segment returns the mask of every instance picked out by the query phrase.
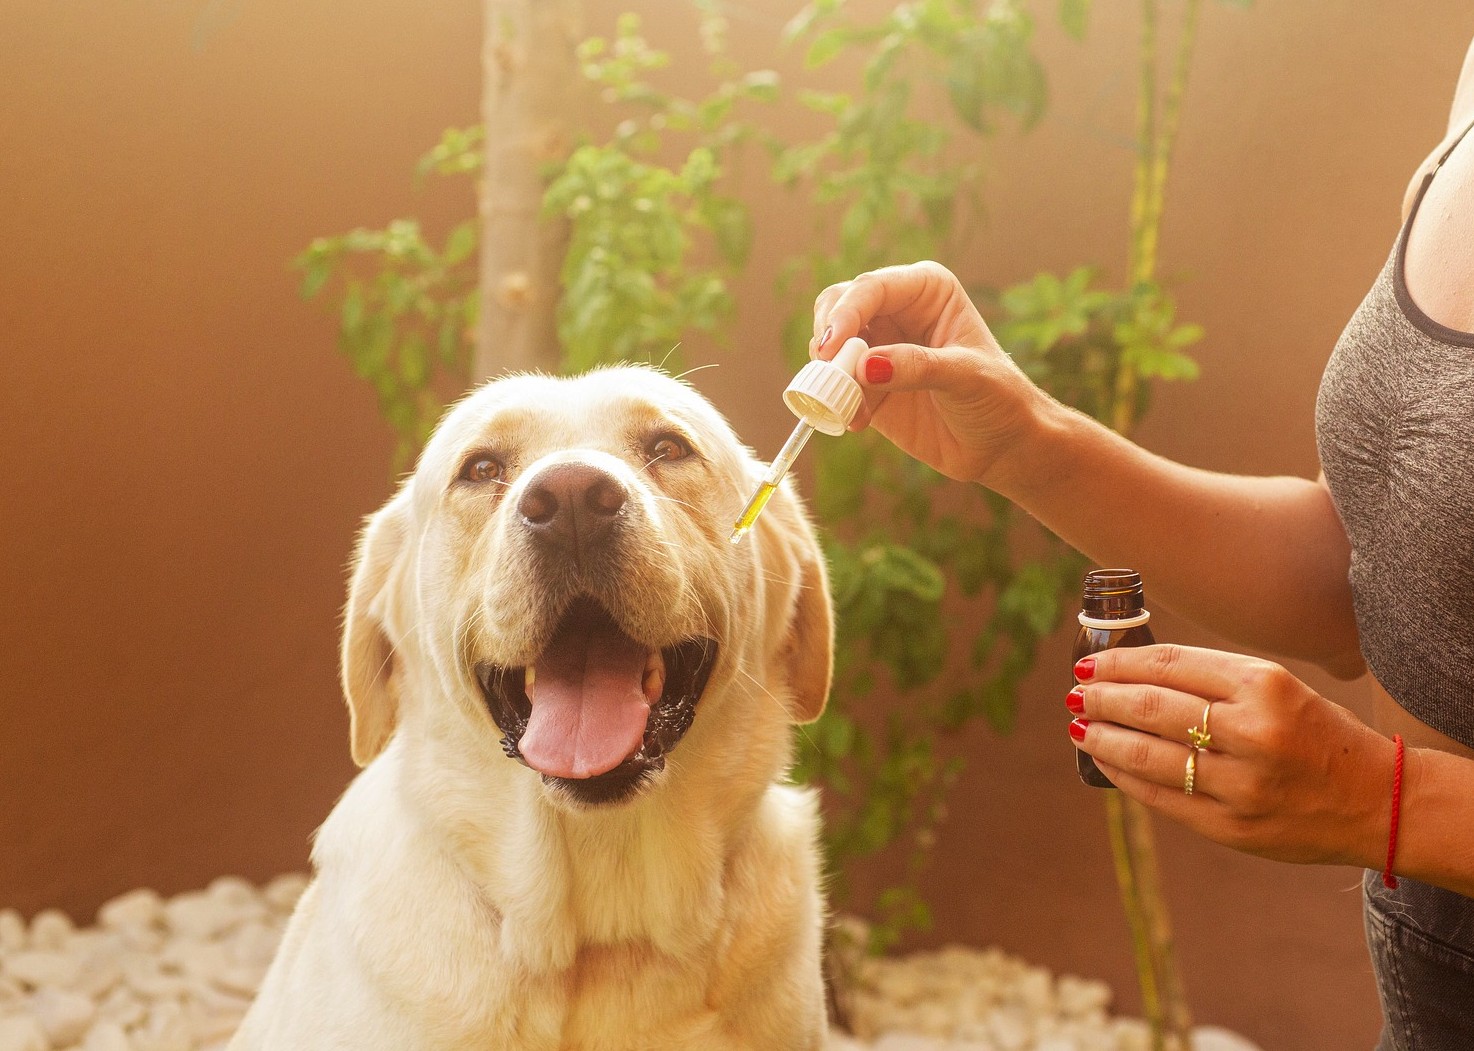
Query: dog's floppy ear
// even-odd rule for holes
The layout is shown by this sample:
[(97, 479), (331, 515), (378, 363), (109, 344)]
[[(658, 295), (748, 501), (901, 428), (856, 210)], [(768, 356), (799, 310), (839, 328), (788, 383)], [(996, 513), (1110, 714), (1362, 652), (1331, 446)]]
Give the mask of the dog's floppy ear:
[(404, 548), (407, 533), (405, 499), (402, 493), (370, 518), (361, 534), (350, 582), (341, 649), (341, 680), (350, 715), (350, 743), (353, 760), (364, 767), (386, 746), (398, 720), (398, 685), (395, 664), (394, 644), (385, 625), (384, 614), (399, 558)]
[(815, 532), (795, 493), (784, 487), (759, 523), (762, 570), (770, 584), (783, 592), (779, 610), (769, 603), (770, 618), (776, 612), (781, 634), (775, 651), (791, 700), (791, 714), (795, 722), (813, 722), (822, 714), (830, 691), (833, 671), (834, 626), (826, 563)]

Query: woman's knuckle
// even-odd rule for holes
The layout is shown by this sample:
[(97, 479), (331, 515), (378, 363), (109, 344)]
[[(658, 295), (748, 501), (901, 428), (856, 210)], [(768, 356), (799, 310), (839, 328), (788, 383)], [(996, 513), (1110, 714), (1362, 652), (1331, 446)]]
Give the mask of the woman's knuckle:
[(1164, 676), (1169, 674), (1181, 663), (1182, 653), (1179, 647), (1172, 644), (1163, 644), (1152, 647), (1149, 658), (1149, 666), (1154, 673)]
[(1249, 661), (1244, 668), (1241, 680), (1244, 686), (1255, 692), (1276, 688), (1289, 673), (1283, 667), (1270, 661), (1256, 658)]
[(1151, 742), (1143, 735), (1134, 735), (1133, 739), (1128, 746), (1127, 755), (1128, 764), (1132, 769), (1141, 770), (1146, 768), (1150, 761), (1151, 755)]
[(1165, 707), (1165, 697), (1162, 691), (1155, 687), (1145, 687), (1135, 695), (1132, 707), (1132, 713), (1142, 726), (1149, 727), (1157, 723)]

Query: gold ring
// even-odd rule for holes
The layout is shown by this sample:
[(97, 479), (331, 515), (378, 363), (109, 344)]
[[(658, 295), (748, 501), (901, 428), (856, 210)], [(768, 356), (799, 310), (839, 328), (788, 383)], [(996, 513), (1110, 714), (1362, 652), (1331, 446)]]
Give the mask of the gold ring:
[(1194, 792), (1194, 788), (1198, 750), (1195, 748), (1190, 750), (1186, 764), (1183, 788), (1184, 794), (1190, 797)]
[(1209, 747), (1213, 738), (1209, 730), (1209, 722), (1213, 701), (1209, 700), (1205, 706), (1204, 712), (1202, 717), (1201, 726), (1192, 726), (1187, 733), (1190, 746), (1195, 750)]

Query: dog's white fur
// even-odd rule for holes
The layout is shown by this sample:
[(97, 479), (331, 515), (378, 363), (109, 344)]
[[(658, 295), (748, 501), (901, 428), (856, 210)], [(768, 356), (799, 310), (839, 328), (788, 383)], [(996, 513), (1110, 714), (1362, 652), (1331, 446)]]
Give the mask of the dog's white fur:
[[(809, 1051), (823, 1044), (825, 1010), (820, 968), (822, 909), (816, 853), (817, 805), (810, 791), (781, 783), (791, 759), (790, 723), (818, 717), (831, 681), (832, 627), (824, 564), (812, 530), (792, 493), (780, 492), (747, 541), (733, 547), (725, 534), (762, 470), (713, 408), (686, 385), (647, 368), (620, 367), (570, 379), (522, 375), (492, 382), (464, 399), (440, 424), (413, 475), (364, 530), (346, 612), (342, 662), (354, 757), (364, 768), (316, 835), (315, 874), (231, 1051), (430, 1051), (516, 1049), (531, 1051)], [(531, 662), (550, 633), (546, 580), (533, 579), (514, 507), (524, 481), (545, 466), (569, 460), (596, 463), (629, 487), (638, 555), (623, 566), (619, 592), (598, 595), (633, 636), (654, 647), (704, 632), (720, 641), (720, 655), (691, 727), (655, 780), (630, 802), (599, 807), (576, 806), (503, 752), (473, 671), (473, 661)], [(509, 458), (509, 482), (471, 486), (455, 481), (462, 462), (481, 448)], [(650, 465), (645, 442), (659, 430), (688, 437), (694, 456)]]

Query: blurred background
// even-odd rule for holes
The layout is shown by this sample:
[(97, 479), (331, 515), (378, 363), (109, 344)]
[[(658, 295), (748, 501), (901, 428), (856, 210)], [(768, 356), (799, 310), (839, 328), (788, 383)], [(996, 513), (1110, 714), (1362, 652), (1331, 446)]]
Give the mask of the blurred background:
[[(0, 907), (60, 907), (87, 921), (100, 902), (137, 885), (174, 893), (231, 872), (257, 880), (306, 866), (309, 837), (353, 774), (334, 662), (346, 563), (359, 522), (392, 492), (396, 437), (337, 345), (337, 320), (319, 303), (301, 301), (291, 260), (316, 237), (411, 214), (442, 230), (475, 207), (465, 182), (413, 180), (415, 161), (451, 126), (475, 124), (481, 107), (481, 11), (476, 3), (100, 0), (87, 4), (10, 0), (0, 10), (5, 113), (0, 129), (0, 341), (0, 430), (10, 466), (0, 521), (0, 785)], [(1228, 472), (1316, 474), (1312, 410), (1319, 374), (1337, 336), (1389, 253), (1407, 180), (1441, 136), (1474, 14), (1462, 0), (1330, 3), (1205, 6), (1161, 236), (1161, 267), (1182, 317), (1203, 325), (1197, 382), (1162, 386), (1136, 438), (1169, 457)], [(1108, 979), (1133, 1010), (1134, 976), (1097, 794), (1078, 787), (1065, 728), (1069, 631), (1047, 637), (1024, 684), (1013, 734), (971, 725), (952, 747), (968, 759), (920, 886), (935, 921), (903, 944), (993, 943), (1055, 969)], [(1361, 933), (1359, 871), (1286, 867), (1243, 857), (1162, 825), (1159, 845), (1188, 995), (1199, 1020), (1230, 1026), (1273, 1050), (1370, 1047), (1380, 1020)], [(1040, 3), (1034, 45), (1049, 78), (1049, 106), (1031, 132), (1000, 134), (985, 161), (986, 209), (962, 254), (941, 260), (976, 284), (1002, 286), (1088, 261), (1124, 281), (1135, 85), (1136, 7), (1121, 0), (1099, 0), (1079, 41)], [(758, 194), (750, 261), (732, 285), (737, 315), (727, 346), (699, 334), (682, 345), (685, 365), (721, 364), (691, 377), (762, 456), (771, 456), (792, 423), (778, 397), (790, 373), (773, 271), (815, 236), (803, 199), (741, 176)], [(794, 2), (723, 3), (734, 60), (803, 80), (803, 48), (778, 44)], [(620, 11), (641, 10), (651, 43), (677, 52), (668, 84), (681, 91), (694, 24), (682, 3), (585, 0), (588, 31), (609, 34)], [(1294, 665), (1315, 687), (1356, 709), (1364, 690)], [(1159, 610), (1157, 637), (1212, 645), (1201, 629)], [(883, 857), (855, 870), (858, 890), (884, 886), (901, 862)], [(778, 133), (814, 115), (780, 103), (762, 117)], [(854, 80), (842, 60), (816, 79)]]

